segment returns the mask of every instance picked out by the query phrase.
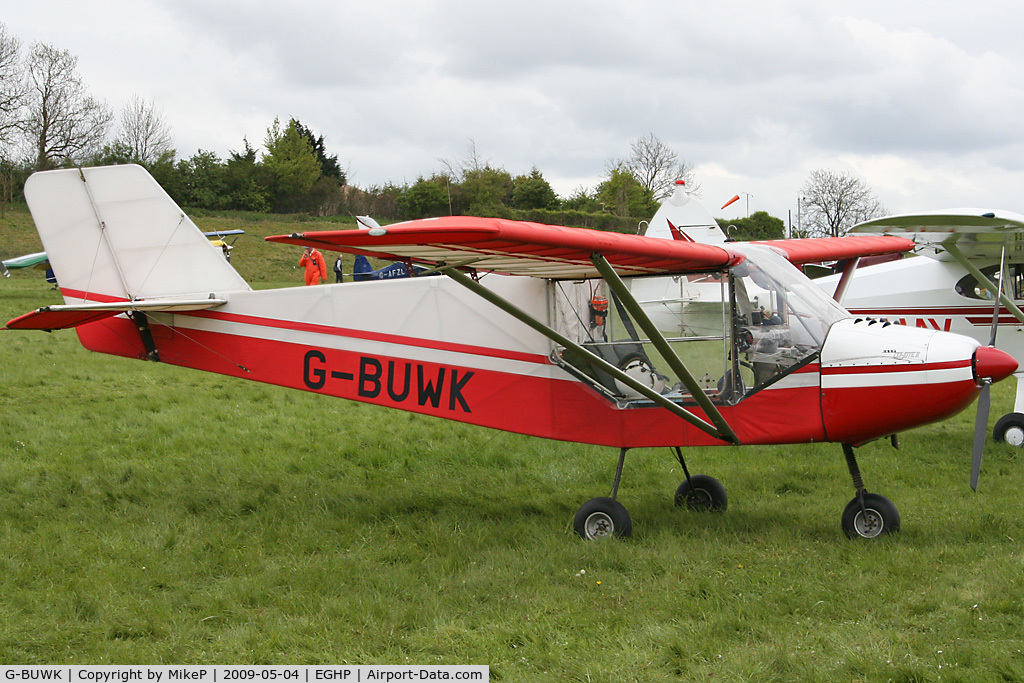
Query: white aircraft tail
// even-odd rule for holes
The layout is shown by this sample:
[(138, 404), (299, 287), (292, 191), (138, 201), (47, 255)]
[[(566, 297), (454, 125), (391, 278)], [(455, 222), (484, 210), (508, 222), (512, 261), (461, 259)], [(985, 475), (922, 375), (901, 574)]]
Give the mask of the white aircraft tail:
[(214, 293), (251, 290), (249, 286), (153, 178), (141, 166), (114, 166), (77, 169), (66, 169), (37, 173), (27, 180), (24, 195), (66, 302), (94, 301), (101, 302), (208, 297)]
[(662, 202), (661, 206), (652, 218), (644, 234), (649, 237), (668, 239), (680, 239), (705, 244), (722, 244), (727, 241), (727, 237), (710, 213), (697, 199), (687, 192), (683, 182), (678, 180), (673, 194)]

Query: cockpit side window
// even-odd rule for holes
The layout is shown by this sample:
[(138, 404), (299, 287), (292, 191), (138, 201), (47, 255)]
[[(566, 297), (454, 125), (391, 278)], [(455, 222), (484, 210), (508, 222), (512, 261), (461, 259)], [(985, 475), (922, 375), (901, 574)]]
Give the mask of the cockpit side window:
[[(637, 277), (625, 280), (632, 297), (674, 353), (675, 359), (666, 360), (602, 279), (552, 283), (552, 307), (555, 329), (659, 394), (684, 403), (693, 400), (690, 390), (670, 368), (679, 359), (707, 397), (718, 404), (734, 404), (753, 391), (768, 385), (816, 356), (832, 323), (849, 315), (775, 252), (751, 247), (742, 249), (746, 259), (730, 269), (677, 276)], [(561, 365), (619, 402), (642, 404), (650, 399), (566, 349), (555, 349)]]
[[(967, 298), (992, 301), (993, 296), (984, 283), (980, 283), (971, 273), (958, 280), (955, 286), (955, 290), (959, 295)], [(1012, 290), (1012, 298), (1016, 300), (1024, 299), (1024, 264), (1011, 264), (1006, 267), (1009, 283), (1008, 292)], [(979, 269), (983, 274), (997, 284), (1000, 277), (1000, 265), (996, 264)]]

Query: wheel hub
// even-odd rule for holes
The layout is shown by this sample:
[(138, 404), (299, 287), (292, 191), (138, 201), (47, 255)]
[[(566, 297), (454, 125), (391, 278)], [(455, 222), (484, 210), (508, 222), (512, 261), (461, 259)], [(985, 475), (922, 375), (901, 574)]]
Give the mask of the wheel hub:
[(856, 532), (861, 536), (865, 538), (874, 538), (880, 535), (884, 529), (884, 522), (881, 515), (874, 509), (868, 508), (868, 509), (857, 513), (855, 517), (854, 524)]
[(1013, 426), (1006, 430), (1004, 437), (1004, 441), (1012, 446), (1019, 447), (1024, 445), (1024, 428)]
[(603, 512), (594, 512), (587, 517), (584, 526), (585, 532), (588, 539), (611, 537), (614, 532), (614, 522), (608, 514)]
[(694, 489), (687, 495), (687, 502), (690, 507), (696, 509), (708, 509), (712, 507), (713, 503), (710, 493), (702, 489)]

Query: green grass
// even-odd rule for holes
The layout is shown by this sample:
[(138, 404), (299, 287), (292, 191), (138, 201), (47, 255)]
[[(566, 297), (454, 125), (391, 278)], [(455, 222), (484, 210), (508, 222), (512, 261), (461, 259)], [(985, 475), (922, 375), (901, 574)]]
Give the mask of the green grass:
[[(722, 515), (691, 514), (670, 504), (682, 474), (667, 449), (630, 451), (620, 497), (633, 516), (634, 536), (627, 540), (587, 544), (573, 535), (570, 521), (580, 503), (609, 491), (617, 455), (612, 450), (539, 440), (213, 375), (85, 352), (72, 332), (0, 334), (0, 663), (114, 663), (487, 664), (498, 681), (835, 681), (983, 681), (1024, 679), (1024, 499), (1019, 493), (1024, 466), (1020, 450), (989, 444), (978, 495), (968, 489), (972, 412), (904, 435), (900, 452), (879, 441), (858, 450), (868, 488), (893, 498), (904, 519), (899, 535), (870, 543), (848, 541), (839, 528), (840, 512), (853, 493), (839, 445), (697, 449), (686, 451), (691, 470), (717, 476), (730, 491), (729, 511)], [(0, 316), (11, 317), (57, 299), (37, 271), (19, 271), (0, 283)], [(234, 257), (272, 280), (299, 282), (299, 273), (261, 263), (259, 240), (240, 241)], [(1012, 406), (1012, 386), (995, 386), (992, 422)]]

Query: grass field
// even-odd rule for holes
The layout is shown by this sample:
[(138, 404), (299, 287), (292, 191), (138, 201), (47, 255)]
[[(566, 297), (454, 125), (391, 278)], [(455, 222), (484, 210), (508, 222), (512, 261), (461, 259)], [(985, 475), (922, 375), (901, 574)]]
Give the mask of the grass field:
[[(898, 453), (881, 441), (858, 450), (868, 488), (888, 496), (901, 508), (903, 531), (875, 543), (845, 539), (838, 520), (853, 491), (839, 445), (690, 449), (690, 470), (717, 476), (729, 490), (729, 509), (723, 516), (686, 513), (670, 503), (682, 474), (667, 449), (630, 451), (620, 497), (634, 518), (634, 537), (621, 541), (584, 543), (570, 530), (573, 513), (584, 500), (609, 493), (617, 453), (604, 449), (538, 440), (167, 366), (92, 354), (81, 349), (73, 332), (0, 334), (0, 663), (111, 663), (488, 664), (496, 681), (887, 681), (1024, 681), (1024, 497), (1020, 495), (1024, 458), (1013, 448), (989, 444), (978, 495), (967, 487), (973, 412), (903, 435)], [(265, 244), (258, 236), (301, 229), (278, 221), (209, 217), (196, 220), (206, 230), (219, 220), (251, 232), (239, 241), (232, 262), (257, 285), (299, 283), (298, 249)], [(0, 315), (4, 320), (58, 299), (36, 270), (0, 280)], [(0, 227), (4, 257), (37, 249), (16, 211)], [(992, 422), (1012, 406), (1012, 385), (995, 386)]]

